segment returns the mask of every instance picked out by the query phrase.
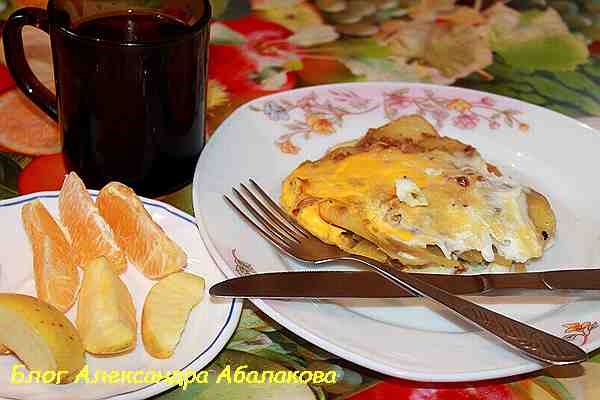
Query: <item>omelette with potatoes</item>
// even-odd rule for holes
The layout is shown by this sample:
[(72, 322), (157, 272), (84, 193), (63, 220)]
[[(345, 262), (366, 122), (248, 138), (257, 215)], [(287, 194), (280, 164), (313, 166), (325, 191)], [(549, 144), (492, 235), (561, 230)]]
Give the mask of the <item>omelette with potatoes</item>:
[(498, 168), (484, 161), (474, 147), (441, 135), (421, 116), (414, 115), (400, 118), (376, 129), (370, 129), (361, 139), (335, 147), (319, 160), (302, 162), (283, 182), (281, 200), (282, 207), (301, 225), (324, 242), (336, 245), (345, 251), (381, 261), (398, 263), (407, 268), (442, 267), (454, 268), (459, 273), (470, 266), (494, 264), (517, 270), (529, 261), (540, 257), (552, 241), (556, 229), (555, 216), (547, 199), (541, 194), (502, 175)]

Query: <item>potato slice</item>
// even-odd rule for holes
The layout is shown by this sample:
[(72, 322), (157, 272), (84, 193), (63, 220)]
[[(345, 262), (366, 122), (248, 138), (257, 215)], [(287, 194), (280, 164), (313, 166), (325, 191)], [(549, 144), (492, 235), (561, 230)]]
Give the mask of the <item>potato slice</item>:
[(86, 351), (95, 354), (112, 354), (124, 352), (135, 348), (137, 336), (137, 326), (134, 305), (130, 294), (126, 286), (115, 272), (105, 257), (101, 257), (88, 263), (84, 268), (85, 272), (79, 298), (76, 323), (81, 334)]
[[(353, 232), (371, 242), (377, 242), (377, 237), (371, 231), (371, 229), (376, 229), (369, 220), (363, 218), (359, 211), (336, 200), (328, 199), (319, 203), (319, 211), (322, 219), (328, 223)], [(425, 249), (421, 248), (412, 247), (391, 238), (387, 240), (380, 240), (380, 249), (390, 257), (407, 266), (438, 265), (450, 267), (457, 267), (461, 265), (455, 260), (450, 260), (443, 256), (439, 256)]]
[[(485, 263), (479, 249), (485, 248), (487, 240), (481, 233), (493, 227), (494, 236), (513, 239), (519, 243), (518, 252), (510, 254), (512, 258), (523, 261), (541, 256), (543, 252), (543, 241), (552, 237), (555, 229), (554, 216), (546, 199), (534, 191), (529, 196), (529, 213), (533, 222), (516, 218), (513, 228), (502, 226), (503, 220), (498, 214), (504, 213), (504, 219), (510, 219), (519, 213), (514, 192), (506, 197), (507, 210), (494, 206), (487, 188), (482, 188), (475, 183), (485, 181), (490, 175), (503, 176), (498, 168), (484, 160), (473, 146), (438, 134), (433, 126), (419, 115), (406, 115), (377, 128), (371, 129), (358, 141), (340, 144), (318, 160), (303, 162), (284, 179), (280, 201), (283, 209), (301, 225), (324, 242), (335, 245), (347, 252), (373, 258), (397, 261), (407, 267), (436, 266), (452, 267), (460, 271), (468, 264)], [(450, 259), (434, 245), (443, 239), (458, 240), (473, 234), (464, 253)], [(411, 205), (412, 200), (397, 184), (411, 182), (410, 193), (422, 190), (429, 200)], [(513, 266), (513, 261), (498, 256), (495, 263), (509, 267)], [(481, 211), (492, 208), (491, 213)], [(492, 188), (490, 193), (494, 193), (498, 188)]]
[(476, 250), (470, 250), (465, 252), (464, 252), (459, 255), (459, 258), (470, 263), (476, 264), (480, 264), (484, 262), (484, 259), (480, 252)]
[(167, 358), (171, 357), (179, 341), (191, 311), (203, 298), (205, 285), (202, 277), (185, 272), (177, 272), (162, 279), (151, 288), (145, 300), (142, 316), (142, 338), (146, 351), (155, 358)]
[(555, 216), (547, 199), (541, 194), (533, 190), (531, 190), (527, 195), (528, 214), (537, 230), (541, 239), (546, 241), (555, 236), (556, 230), (556, 223)]
[(434, 137), (439, 136), (434, 127), (425, 119), (418, 115), (408, 115), (392, 121), (376, 129), (370, 129), (364, 137), (359, 141), (360, 145), (367, 145), (380, 141), (391, 144), (400, 143), (408, 141), (414, 142), (418, 142), (427, 137)]
[(29, 369), (42, 372), (51, 371), (56, 372), (55, 383), (67, 383), (72, 381), (85, 364), (85, 353), (81, 339), (76, 329), (63, 313), (49, 304), (37, 298), (25, 295), (9, 293), (1, 293), (0, 298), (0, 343), (4, 343)]

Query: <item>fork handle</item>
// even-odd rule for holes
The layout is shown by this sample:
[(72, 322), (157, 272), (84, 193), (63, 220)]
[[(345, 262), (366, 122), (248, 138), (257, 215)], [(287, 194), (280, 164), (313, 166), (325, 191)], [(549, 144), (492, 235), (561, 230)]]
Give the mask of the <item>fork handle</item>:
[(389, 280), (414, 293), (430, 299), (442, 305), (476, 325), (501, 339), (510, 346), (524, 352), (532, 358), (545, 363), (556, 365), (565, 365), (583, 362), (587, 359), (587, 354), (579, 347), (567, 341), (473, 303), (426, 282), (409, 273), (403, 272), (391, 265), (380, 263), (364, 257), (351, 255), (343, 258), (357, 261), (370, 267)]

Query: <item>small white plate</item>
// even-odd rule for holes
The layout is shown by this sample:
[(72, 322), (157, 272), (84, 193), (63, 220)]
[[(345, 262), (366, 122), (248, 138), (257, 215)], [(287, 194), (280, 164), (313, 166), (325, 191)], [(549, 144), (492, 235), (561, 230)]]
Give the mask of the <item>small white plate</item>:
[[(156, 281), (148, 280), (131, 264), (121, 277), (131, 293), (136, 309), (138, 324), (138, 338), (135, 350), (125, 355), (101, 358), (86, 354), (90, 380), (97, 371), (103, 372), (136, 370), (169, 372), (174, 370), (197, 371), (206, 366), (224, 347), (236, 328), (241, 312), (241, 301), (212, 299), (208, 294), (208, 288), (224, 278), (205, 248), (199, 235), (193, 218), (169, 205), (154, 200), (142, 199), (147, 209), (154, 219), (188, 254), (187, 271), (200, 275), (205, 279), (207, 289), (202, 302), (193, 309), (181, 339), (173, 356), (168, 359), (155, 359), (145, 351), (139, 331), (142, 309), (147, 292)], [(41, 192), (0, 202), (0, 292), (14, 292), (36, 296), (32, 265), (32, 254), (29, 242), (21, 222), (21, 209), (23, 205), (39, 198), (54, 216), (58, 215), (58, 192)], [(12, 355), (0, 356), (0, 397), (13, 399), (66, 400), (105, 399), (110, 398), (123, 399), (144, 399), (166, 390), (172, 386), (164, 382), (149, 384), (111, 384), (99, 382), (95, 384), (82, 382), (63, 385), (42, 384), (10, 384), (12, 366), (20, 361)], [(74, 322), (76, 313), (76, 303), (66, 315)]]
[[(456, 138), (477, 148), (485, 159), (499, 166), (502, 171), (548, 196), (557, 215), (558, 229), (556, 244), (541, 259), (528, 266), (531, 271), (600, 266), (600, 187), (598, 183), (600, 136), (596, 131), (577, 121), (540, 107), (496, 95), (453, 87), (385, 82), (341, 84), (304, 88), (257, 99), (239, 108), (217, 129), (200, 158), (194, 181), (194, 208), (201, 234), (218, 265), (228, 277), (250, 272), (270, 272), (306, 268), (283, 257), (241, 220), (223, 201), (222, 195), (249, 178), (255, 178), (273, 197), (278, 198), (282, 181), (301, 161), (318, 159), (333, 145), (365, 135), (367, 129), (380, 126), (401, 115), (421, 113), (444, 135)], [(540, 369), (541, 365), (508, 349), (496, 340), (425, 301), (418, 299), (397, 300), (307, 301), (253, 301), (256, 305), (277, 321), (297, 334), (329, 351), (356, 363), (389, 375), (423, 381), (470, 381), (508, 376)], [(600, 347), (600, 297), (545, 296), (531, 293), (522, 297), (474, 298), (478, 303), (572, 341), (589, 351)]]

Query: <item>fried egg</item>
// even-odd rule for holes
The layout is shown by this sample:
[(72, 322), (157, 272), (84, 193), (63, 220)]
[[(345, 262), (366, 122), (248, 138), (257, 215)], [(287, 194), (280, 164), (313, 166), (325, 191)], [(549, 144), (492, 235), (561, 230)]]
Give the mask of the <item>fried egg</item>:
[(555, 233), (555, 218), (549, 203), (544, 196), (502, 175), (496, 167), (484, 161), (473, 147), (447, 137), (440, 137), (431, 125), (420, 116), (407, 116), (368, 132), (360, 140), (334, 148), (321, 159), (302, 163), (283, 181), (281, 201), (282, 207), (304, 227), (325, 242), (336, 245), (346, 251), (383, 261), (393, 260), (407, 266), (440, 266), (464, 269), (465, 265), (494, 263), (507, 266), (539, 258)]

